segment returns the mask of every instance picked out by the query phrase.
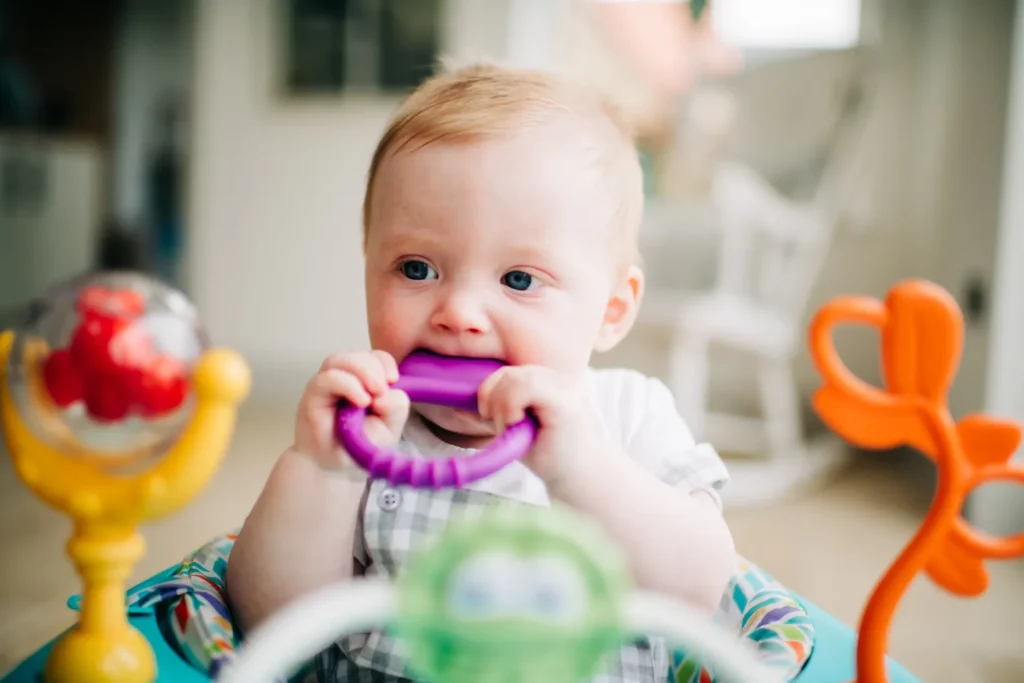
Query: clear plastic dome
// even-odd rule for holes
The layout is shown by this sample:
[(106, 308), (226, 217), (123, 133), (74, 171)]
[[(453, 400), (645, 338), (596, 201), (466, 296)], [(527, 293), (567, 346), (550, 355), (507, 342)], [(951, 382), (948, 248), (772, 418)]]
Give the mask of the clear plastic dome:
[(194, 307), (182, 293), (151, 277), (139, 273), (107, 272), (88, 275), (58, 286), (34, 302), (23, 325), (16, 329), (7, 371), (13, 399), (20, 416), (37, 437), (64, 452), (94, 459), (103, 467), (117, 471), (138, 470), (153, 463), (176, 438), (190, 416), (193, 402), (192, 370), (208, 344)]

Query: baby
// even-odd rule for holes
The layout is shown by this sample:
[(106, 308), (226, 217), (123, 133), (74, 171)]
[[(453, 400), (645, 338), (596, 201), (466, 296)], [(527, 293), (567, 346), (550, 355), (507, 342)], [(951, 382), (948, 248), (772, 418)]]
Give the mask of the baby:
[[(409, 553), (441, 531), (452, 515), (507, 499), (538, 506), (567, 505), (594, 519), (625, 552), (636, 585), (682, 598), (711, 615), (735, 567), (734, 543), (721, 514), (718, 492), (728, 476), (715, 450), (695, 442), (665, 385), (631, 370), (591, 369), (591, 354), (613, 348), (631, 330), (644, 290), (636, 247), (643, 203), (641, 168), (629, 133), (601, 97), (539, 72), (476, 65), (432, 78), (409, 97), (385, 131), (372, 160), (364, 203), (365, 278), (371, 351), (347, 351), (328, 357), (310, 381), (298, 408), (293, 445), (280, 456), (233, 549), (226, 577), (233, 609), (242, 630), (249, 629), (297, 596), (356, 575), (400, 572)], [(383, 482), (358, 481), (331, 431), (339, 398), (370, 408), (369, 438), (427, 458), (471, 454), (531, 410), (541, 427), (531, 452), (519, 462), (465, 488), (439, 491), (392, 488)], [(479, 387), (479, 414), (410, 403), (404, 393), (390, 387), (397, 379), (397, 362), (421, 347), (441, 354), (502, 359), (508, 364)], [(384, 632), (345, 637), (319, 658), (320, 678), (326, 681), (405, 681), (409, 677), (400, 645)], [(665, 681), (669, 656), (661, 639), (652, 638), (624, 647), (597, 681)]]

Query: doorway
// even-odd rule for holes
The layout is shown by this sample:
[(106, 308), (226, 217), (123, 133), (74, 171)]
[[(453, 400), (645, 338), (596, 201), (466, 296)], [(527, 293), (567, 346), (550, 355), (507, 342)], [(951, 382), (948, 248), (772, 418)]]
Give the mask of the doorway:
[(7, 324), (30, 299), (52, 285), (95, 268), (129, 269), (152, 273), (178, 288), (185, 284), (181, 266), (184, 246), (189, 96), (192, 79), (193, 2), (184, 0), (94, 0), (86, 4), (69, 0), (0, 0), (0, 223), (1, 310)]

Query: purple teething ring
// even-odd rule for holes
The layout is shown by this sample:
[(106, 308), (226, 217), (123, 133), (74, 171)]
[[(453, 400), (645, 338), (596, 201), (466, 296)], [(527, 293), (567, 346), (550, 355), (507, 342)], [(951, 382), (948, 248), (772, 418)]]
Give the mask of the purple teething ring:
[[(366, 437), (364, 429), (366, 410), (342, 401), (336, 415), (335, 435), (353, 460), (373, 478), (384, 479), (392, 485), (407, 485), (419, 488), (459, 487), (487, 476), (525, 455), (531, 446), (536, 435), (537, 425), (531, 417), (509, 427), (478, 454), (469, 457), (438, 459), (412, 458), (389, 449), (377, 447)], [(477, 389), (485, 379), (503, 366), (501, 361), (443, 356), (425, 351), (414, 351), (399, 365), (399, 379), (393, 386), (406, 392), (413, 403), (422, 403), (477, 411)]]

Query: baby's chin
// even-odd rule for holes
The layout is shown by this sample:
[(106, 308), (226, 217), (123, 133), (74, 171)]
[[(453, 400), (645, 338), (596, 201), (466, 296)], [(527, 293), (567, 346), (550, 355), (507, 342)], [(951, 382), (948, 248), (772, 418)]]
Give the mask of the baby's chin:
[(495, 437), (495, 431), (493, 423), (480, 417), (476, 412), (461, 410), (439, 406), (423, 404), (415, 404), (412, 409), (425, 420), (444, 431), (449, 432), (454, 436), (467, 437), (473, 439)]

